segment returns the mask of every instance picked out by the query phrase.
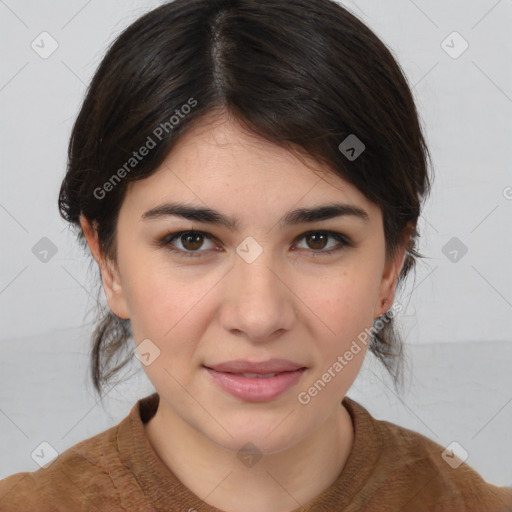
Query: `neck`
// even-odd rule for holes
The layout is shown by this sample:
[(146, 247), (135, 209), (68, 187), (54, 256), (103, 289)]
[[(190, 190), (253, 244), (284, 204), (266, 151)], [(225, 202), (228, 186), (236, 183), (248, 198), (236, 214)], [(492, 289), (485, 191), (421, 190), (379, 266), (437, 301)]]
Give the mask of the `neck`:
[[(341, 403), (319, 428), (290, 448), (279, 453), (265, 454), (253, 465), (251, 459), (247, 459), (247, 465), (241, 464), (236, 452), (221, 447), (166, 408), (160, 403), (155, 415), (144, 427), (150, 443), (157, 454), (183, 484), (197, 496), (210, 505), (228, 512), (258, 512), (262, 510), (269, 512), (288, 512), (304, 505), (319, 495), (335, 481), (344, 467), (353, 443), (353, 425), (349, 414)], [(165, 433), (172, 432), (171, 436)]]

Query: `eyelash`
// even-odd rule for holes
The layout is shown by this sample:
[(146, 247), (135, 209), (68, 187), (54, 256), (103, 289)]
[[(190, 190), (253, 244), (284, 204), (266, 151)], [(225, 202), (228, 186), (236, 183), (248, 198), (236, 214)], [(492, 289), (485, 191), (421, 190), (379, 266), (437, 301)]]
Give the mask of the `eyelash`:
[[(172, 242), (177, 239), (186, 234), (198, 234), (203, 235), (206, 239), (214, 241), (214, 236), (206, 232), (195, 230), (189, 230), (185, 231), (180, 231), (166, 234), (164, 237), (157, 241), (157, 246), (162, 246), (174, 253), (184, 257), (198, 257), (202, 256), (201, 253), (208, 252), (204, 250), (186, 251), (173, 247)], [(339, 245), (327, 250), (310, 250), (314, 257), (333, 254), (342, 250), (346, 247), (351, 247), (354, 245), (347, 236), (337, 232), (325, 230), (317, 230), (304, 233), (294, 240), (294, 244), (299, 242), (309, 235), (316, 234), (322, 234), (331, 237), (340, 242), (341, 246)]]

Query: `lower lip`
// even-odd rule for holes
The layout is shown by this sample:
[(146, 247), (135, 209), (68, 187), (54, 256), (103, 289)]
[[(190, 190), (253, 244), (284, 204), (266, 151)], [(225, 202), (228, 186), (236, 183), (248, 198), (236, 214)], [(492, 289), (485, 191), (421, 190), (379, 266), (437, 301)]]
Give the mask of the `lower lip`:
[(224, 390), (236, 397), (248, 402), (262, 402), (274, 399), (297, 383), (306, 369), (304, 368), (296, 371), (284, 372), (273, 377), (264, 378), (252, 377), (243, 377), (242, 375), (216, 371), (205, 367), (207, 371), (220, 386)]

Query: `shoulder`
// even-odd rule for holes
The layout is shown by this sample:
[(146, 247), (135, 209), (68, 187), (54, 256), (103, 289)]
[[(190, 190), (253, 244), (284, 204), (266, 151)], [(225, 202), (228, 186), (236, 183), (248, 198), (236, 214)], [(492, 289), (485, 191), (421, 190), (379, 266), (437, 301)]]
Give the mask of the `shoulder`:
[(372, 424), (372, 429), (379, 441), (380, 447), (375, 469), (372, 476), (372, 489), (368, 494), (374, 497), (370, 499), (382, 500), (384, 496), (394, 497), (398, 501), (408, 505), (411, 510), (502, 512), (512, 512), (512, 489), (493, 485), (487, 482), (465, 462), (455, 458), (439, 444), (419, 433), (386, 421), (375, 419), (360, 405), (352, 401), (350, 406), (355, 414), (359, 416), (359, 421), (365, 421)]
[[(380, 429), (385, 447), (385, 452), (394, 464), (394, 471), (398, 477), (405, 472), (409, 481), (418, 483), (417, 488), (435, 489), (437, 502), (448, 505), (456, 504), (464, 511), (463, 504), (467, 510), (476, 510), (483, 511), (487, 510), (512, 512), (512, 490), (508, 488), (501, 488), (487, 482), (471, 467), (460, 459), (451, 451), (423, 435), (408, 429), (386, 422), (380, 422)], [(415, 473), (419, 473), (423, 477), (419, 480)]]
[[(118, 501), (118, 491), (115, 492), (111, 476), (113, 471), (120, 473), (127, 472), (122, 466), (117, 455), (117, 446), (116, 439), (119, 426), (118, 425), (76, 444), (58, 455), (50, 464), (35, 471), (17, 473), (0, 480), (0, 511), (50, 510), (55, 511), (91, 509), (99, 510), (108, 505), (113, 510), (120, 509)], [(101, 495), (101, 504), (96, 502)]]

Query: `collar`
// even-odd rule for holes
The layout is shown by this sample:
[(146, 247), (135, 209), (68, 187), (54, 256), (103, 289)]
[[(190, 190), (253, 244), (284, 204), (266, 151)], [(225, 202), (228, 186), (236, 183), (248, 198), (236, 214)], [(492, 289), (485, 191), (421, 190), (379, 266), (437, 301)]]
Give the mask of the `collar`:
[[(160, 396), (156, 393), (141, 399), (133, 406), (128, 417), (119, 424), (117, 443), (122, 462), (132, 472), (152, 506), (174, 512), (194, 509), (198, 512), (225, 512), (206, 503), (185, 486), (167, 466), (154, 450), (145, 433), (144, 424), (152, 418), (157, 410)], [(354, 428), (354, 440), (352, 448), (343, 470), (334, 482), (318, 496), (303, 506), (296, 509), (292, 512), (309, 512), (331, 510), (334, 505), (341, 508), (349, 504), (352, 498), (368, 480), (382, 449), (382, 442), (376, 427), (376, 422), (365, 408), (346, 396), (341, 403), (349, 412)]]

